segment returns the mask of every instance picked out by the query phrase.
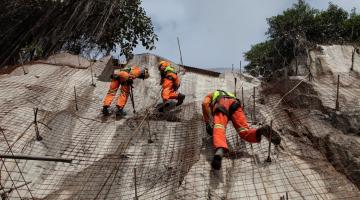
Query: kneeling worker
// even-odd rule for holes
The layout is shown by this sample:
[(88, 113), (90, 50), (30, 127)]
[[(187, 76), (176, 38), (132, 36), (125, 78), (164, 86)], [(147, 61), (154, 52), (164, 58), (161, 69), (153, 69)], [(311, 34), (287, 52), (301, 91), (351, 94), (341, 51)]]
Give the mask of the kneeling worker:
[(171, 66), (169, 62), (165, 61), (161, 61), (159, 65), (159, 69), (161, 77), (162, 93), (162, 97), (164, 105), (166, 105), (166, 101), (167, 102), (172, 99), (176, 99), (177, 101), (176, 107), (182, 104), (185, 98), (185, 95), (181, 93), (177, 92), (177, 91), (180, 86), (180, 80), (174, 68)]
[(126, 104), (130, 91), (130, 87), (132, 87), (133, 80), (137, 78), (143, 79), (147, 79), (149, 76), (148, 69), (146, 68), (142, 69), (142, 68), (135, 66), (131, 66), (133, 67), (129, 67), (118, 70), (115, 70), (113, 74), (111, 76), (111, 81), (110, 88), (103, 102), (103, 108), (102, 113), (105, 115), (109, 115), (109, 113), (108, 109), (110, 106), (115, 96), (120, 85), (121, 85), (121, 93), (117, 101), (117, 110), (116, 114), (119, 115), (126, 115), (126, 112), (123, 111), (123, 109)]
[[(215, 154), (212, 161), (211, 165), (213, 169), (218, 170), (221, 168), (221, 162), (224, 155), (228, 150), (225, 133), (228, 122), (230, 119), (232, 122), (234, 127), (241, 138), (248, 142), (253, 143), (257, 143), (261, 141), (262, 136), (269, 138), (271, 132), (271, 142), (276, 145), (280, 145), (281, 139), (279, 135), (276, 131), (272, 130), (270, 126), (266, 125), (258, 129), (253, 128), (249, 128), (245, 115), (241, 107), (240, 101), (236, 98), (234, 94), (220, 90), (216, 90), (216, 91), (209, 94), (205, 97), (202, 104), (203, 118), (206, 124), (206, 130), (208, 134), (213, 136), (213, 145), (216, 150)], [(214, 116), (213, 117), (213, 125), (211, 125), (209, 121), (210, 115)]]

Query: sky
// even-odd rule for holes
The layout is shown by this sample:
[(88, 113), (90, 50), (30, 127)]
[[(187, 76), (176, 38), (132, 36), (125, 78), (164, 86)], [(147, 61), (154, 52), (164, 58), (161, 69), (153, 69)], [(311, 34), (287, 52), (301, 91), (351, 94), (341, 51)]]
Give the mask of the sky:
[[(180, 63), (180, 59), (177, 41), (177, 37), (179, 37), (184, 65), (205, 68), (231, 68), (233, 64), (235, 68), (239, 68), (240, 62), (244, 65), (243, 53), (249, 50), (253, 44), (267, 40), (266, 32), (268, 27), (266, 21), (267, 18), (282, 13), (283, 10), (292, 6), (298, 0), (142, 0), (142, 5), (148, 15), (151, 19), (155, 28), (155, 33), (159, 36), (159, 41), (155, 44), (156, 50), (148, 51), (141, 47), (135, 49), (134, 53), (143, 53), (147, 52), (162, 56), (176, 63)], [(355, 7), (360, 12), (360, 0), (331, 0), (334, 4), (338, 5), (348, 11)], [(306, 0), (312, 7), (318, 9), (327, 9), (329, 1), (325, 0)]]

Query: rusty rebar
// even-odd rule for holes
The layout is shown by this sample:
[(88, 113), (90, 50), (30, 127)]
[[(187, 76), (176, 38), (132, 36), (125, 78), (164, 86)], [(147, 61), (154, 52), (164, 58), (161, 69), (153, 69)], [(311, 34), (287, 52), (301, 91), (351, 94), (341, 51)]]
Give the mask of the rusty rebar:
[(39, 131), (37, 118), (38, 108), (33, 108), (34, 116), (34, 121), (33, 121), (35, 129), (36, 136), (36, 140), (39, 141), (41, 141), (43, 139), (40, 135), (40, 132)]
[(338, 112), (339, 108), (339, 91), (340, 79), (340, 75), (338, 75), (337, 84), (337, 88), (336, 99), (336, 103), (335, 108)]
[(92, 61), (90, 61), (90, 65), (91, 79), (92, 83), (91, 86), (96, 87), (96, 83), (95, 85), (93, 77), (93, 72), (92, 65), (93, 67)]
[(356, 49), (355, 47), (352, 53), (352, 61), (350, 71), (353, 71), (354, 63), (355, 55)]
[(237, 89), (236, 91), (237, 85), (237, 79), (238, 78), (234, 77), (234, 93), (236, 97), (237, 95)]
[(181, 49), (179, 37), (177, 37), (178, 46), (180, 55), (180, 60), (182, 66), (183, 64), (183, 62)]
[(272, 135), (273, 125), (273, 121), (272, 119), (270, 123), (269, 138), (269, 143), (268, 152), (268, 156), (266, 160), (266, 162), (270, 162), (272, 161), (271, 159), (271, 155), (270, 157), (271, 153), (271, 143)]
[(24, 64), (21, 52), (19, 52), (20, 61), (21, 63), (24, 75), (25, 75), (28, 73), (25, 71)]
[(253, 116), (252, 114), (253, 118), (252, 120), (255, 124), (256, 121), (256, 117), (255, 110), (256, 109), (255, 104), (255, 87), (253, 87)]
[(72, 159), (59, 158), (44, 156), (39, 156), (21, 155), (14, 155), (0, 154), (0, 158), (6, 159), (10, 159), (27, 160), (32, 160), (45, 161), (62, 162), (67, 163), (71, 163), (72, 161)]
[(241, 91), (241, 93), (242, 97), (241, 95), (242, 107), (243, 111), (245, 111), (245, 107), (244, 98), (244, 90), (242, 86)]
[(74, 92), (75, 106), (77, 112), (78, 110), (77, 97), (76, 88), (74, 85)]
[(134, 199), (137, 200), (138, 200), (137, 187), (137, 180), (136, 175), (137, 177), (136, 172), (136, 168), (134, 168), (134, 181), (135, 195)]

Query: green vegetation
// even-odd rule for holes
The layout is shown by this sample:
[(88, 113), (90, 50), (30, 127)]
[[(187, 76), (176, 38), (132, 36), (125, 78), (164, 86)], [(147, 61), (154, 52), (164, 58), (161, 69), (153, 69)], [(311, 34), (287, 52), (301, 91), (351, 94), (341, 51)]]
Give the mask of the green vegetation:
[(250, 50), (245, 53), (245, 58), (249, 63), (245, 68), (247, 71), (256, 76), (260, 75), (271, 76), (272, 72), (285, 67), (289, 66), (290, 62), (299, 56), (306, 55), (308, 50), (318, 44), (359, 44), (360, 40), (360, 15), (357, 14), (354, 8), (350, 14), (348, 12), (334, 4), (329, 3), (327, 10), (321, 11), (312, 8), (303, 0), (299, 0), (297, 4), (286, 10), (281, 14), (267, 19), (269, 27), (267, 33), (269, 40), (252, 46)]
[(9, 64), (15, 64), (19, 58), (19, 52), (22, 51), (24, 58), (30, 60), (37, 56), (41, 57), (45, 57), (62, 50), (69, 51), (76, 54), (81, 53), (90, 53), (96, 51), (107, 53), (113, 50), (118, 46), (121, 50), (121, 54), (131, 58), (133, 49), (139, 43), (147, 49), (153, 49), (155, 41), (157, 38), (150, 18), (146, 16), (144, 9), (140, 5), (142, 0), (113, 0), (109, 1), (105, 0), (1, 0), (0, 5), (0, 67)]

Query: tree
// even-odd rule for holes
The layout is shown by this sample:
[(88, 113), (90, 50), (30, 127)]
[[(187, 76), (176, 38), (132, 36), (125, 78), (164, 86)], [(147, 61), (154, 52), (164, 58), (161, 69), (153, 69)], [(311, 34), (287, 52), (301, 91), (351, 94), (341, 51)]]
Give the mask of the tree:
[(343, 25), (344, 29), (345, 40), (354, 43), (359, 44), (360, 42), (360, 14), (359, 16), (356, 12), (356, 10), (355, 7), (352, 11), (352, 12), (349, 19), (345, 21)]
[[(285, 10), (282, 14), (267, 19), (269, 27), (267, 33), (270, 40), (264, 43), (260, 43), (252, 46), (251, 50), (245, 54), (245, 58), (249, 61), (247, 68), (252, 74), (259, 74), (259, 72), (255, 73), (254, 70), (257, 71), (266, 69), (269, 73), (264, 75), (270, 77), (272, 72), (281, 68), (289, 67), (290, 63), (294, 60), (296, 65), (296, 74), (298, 63), (297, 57), (307, 54), (309, 49), (313, 47), (317, 44), (352, 43), (359, 43), (360, 39), (360, 17), (354, 8), (350, 15), (343, 9), (334, 4), (330, 3), (327, 10), (321, 11), (312, 8), (304, 0), (300, 0), (290, 8)], [(268, 59), (263, 59), (265, 54)], [(291, 73), (291, 70), (283, 70)]]
[(153, 49), (155, 42), (158, 38), (154, 32), (154, 28), (149, 17), (147, 17), (145, 12), (141, 5), (141, 0), (32, 0), (2, 0), (0, 4), (2, 11), (0, 18), (0, 35), (2, 39), (0, 41), (0, 67), (6, 64), (12, 64), (21, 50), (25, 50), (27, 55), (31, 58), (35, 51), (42, 56), (47, 56), (51, 54), (62, 50), (66, 50), (77, 54), (92, 51), (95, 49), (107, 53), (113, 50), (118, 46), (121, 50), (121, 54), (130, 57), (134, 48), (139, 42), (147, 49)]
[(345, 41), (344, 34), (344, 23), (347, 19), (348, 17), (348, 13), (343, 9), (332, 3), (329, 3), (329, 6), (327, 10), (321, 12), (315, 16), (315, 22), (313, 28), (314, 29), (311, 35), (310, 41), (311, 40), (320, 43), (337, 43)]
[(244, 54), (245, 60), (250, 62), (249, 63), (249, 64), (245, 66), (245, 68), (248, 72), (254, 76), (258, 76), (264, 72), (265, 72), (268, 67), (267, 63), (272, 57), (273, 51), (273, 42), (272, 40), (268, 40), (268, 41), (260, 43), (253, 45), (249, 51)]

